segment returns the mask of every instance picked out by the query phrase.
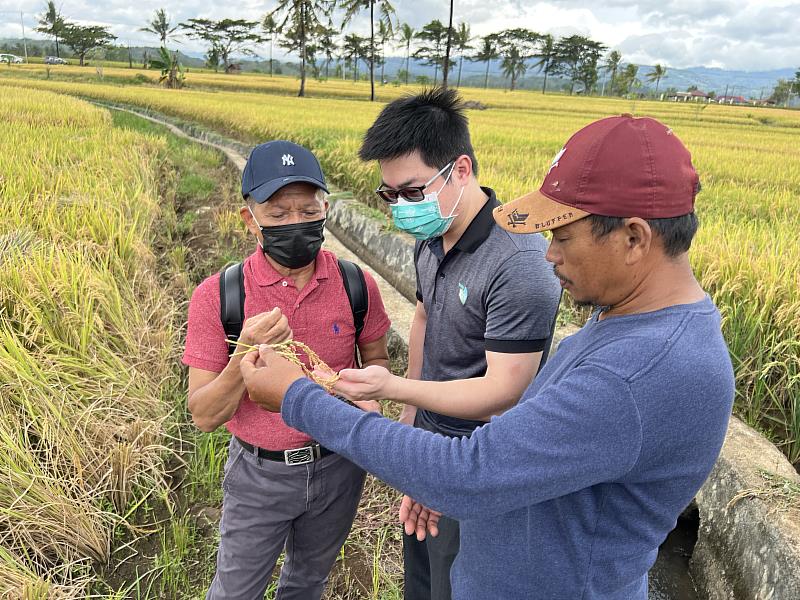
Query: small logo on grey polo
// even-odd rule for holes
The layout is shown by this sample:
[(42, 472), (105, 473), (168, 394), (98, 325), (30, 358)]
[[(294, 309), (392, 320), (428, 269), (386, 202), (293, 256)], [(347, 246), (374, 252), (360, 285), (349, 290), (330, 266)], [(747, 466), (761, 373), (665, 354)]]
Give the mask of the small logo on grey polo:
[(284, 154), (282, 157), (282, 165), (285, 166), (294, 166), (294, 160), (292, 155), (288, 154)]
[(468, 289), (463, 283), (459, 282), (459, 299), (463, 306), (465, 304), (468, 296)]

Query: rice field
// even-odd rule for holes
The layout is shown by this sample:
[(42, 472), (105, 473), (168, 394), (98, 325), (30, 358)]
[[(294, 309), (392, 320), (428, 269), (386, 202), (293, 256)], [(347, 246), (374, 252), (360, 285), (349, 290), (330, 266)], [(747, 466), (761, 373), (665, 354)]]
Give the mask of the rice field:
[(164, 493), (165, 421), (174, 404), (169, 392), (177, 387), (174, 357), (180, 340), (172, 299), (158, 279), (153, 249), (157, 220), (163, 216), (158, 199), (158, 140), (112, 128), (108, 113), (72, 98), (4, 85), (0, 114), (0, 272), (0, 597), (33, 600), (49, 598), (86, 598), (93, 565), (108, 562), (114, 535), (133, 527), (130, 517), (148, 498)]
[[(794, 236), (800, 225), (800, 113), (777, 109), (681, 104), (601, 98), (578, 98), (518, 91), (463, 89), (464, 98), (479, 101), (489, 109), (468, 111), (483, 184), (492, 186), (504, 200), (536, 188), (551, 159), (571, 133), (594, 119), (624, 112), (655, 117), (670, 125), (691, 150), (704, 187), (696, 206), (702, 223), (692, 254), (696, 274), (722, 310), (724, 331), (736, 368), (738, 385), (737, 412), (750, 424), (759, 428), (775, 441), (795, 465), (800, 464), (800, 246)], [(215, 89), (167, 91), (149, 86), (131, 86), (13, 78), (14, 84), (150, 109), (253, 143), (274, 138), (288, 138), (314, 148), (331, 180), (369, 204), (378, 178), (376, 166), (359, 163), (356, 154), (361, 137), (382, 106), (348, 98), (365, 96), (367, 85), (338, 81), (309, 81), (309, 99), (293, 98), (298, 81), (283, 76), (191, 74), (189, 84)], [(414, 89), (391, 86), (378, 87), (380, 99), (390, 99)], [(132, 76), (130, 70), (118, 69), (123, 75)]]
[[(149, 109), (252, 143), (284, 137), (314, 148), (331, 180), (372, 206), (377, 168), (359, 163), (356, 154), (361, 137), (382, 106), (364, 101), (369, 86), (348, 81), (308, 82), (309, 99), (295, 99), (297, 81), (291, 78), (191, 72), (189, 89), (169, 92), (140, 81), (155, 72), (107, 67), (102, 82), (92, 68), (63, 67), (48, 81), (41, 66), (1, 69), (0, 144), (0, 374), (0, 598), (83, 598), (93, 593), (94, 566), (108, 562), (120, 531), (136, 531), (133, 514), (154, 497), (168, 495), (164, 474), (170, 414), (175, 408), (180, 385), (175, 367), (180, 347), (179, 315), (156, 254), (160, 220), (176, 219), (171, 205), (158, 195), (161, 160), (168, 149), (164, 139), (113, 127), (109, 114), (70, 95)], [(626, 112), (657, 117), (671, 126), (691, 150), (704, 186), (697, 203), (702, 226), (692, 252), (695, 271), (722, 311), (724, 332), (737, 370), (737, 414), (764, 432), (800, 467), (800, 246), (794, 237), (800, 223), (800, 111), (678, 104), (464, 89), (463, 95), (488, 107), (469, 111), (481, 180), (508, 200), (537, 187), (551, 159), (572, 132), (596, 118)], [(363, 501), (365, 508), (343, 553), (372, 556), (373, 597), (398, 597), (396, 542), (390, 490), (376, 481)], [(179, 587), (189, 579), (170, 540), (158, 559)], [(332, 583), (358, 597), (350, 567), (335, 574)], [(416, 88), (388, 86), (376, 88), (381, 101), (393, 98)], [(188, 249), (180, 245), (165, 251), (174, 266), (184, 265)], [(204, 472), (206, 487), (216, 489), (216, 478)], [(204, 471), (196, 461), (188, 469)]]

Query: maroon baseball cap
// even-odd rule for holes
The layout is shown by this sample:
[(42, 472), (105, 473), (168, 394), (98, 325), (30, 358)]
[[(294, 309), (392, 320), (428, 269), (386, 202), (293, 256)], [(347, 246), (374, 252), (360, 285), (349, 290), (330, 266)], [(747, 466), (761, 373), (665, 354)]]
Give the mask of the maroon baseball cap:
[(557, 228), (592, 214), (617, 217), (664, 218), (682, 216), (693, 211), (694, 199), (699, 187), (699, 179), (691, 161), (690, 153), (669, 127), (652, 118), (635, 118), (628, 114), (595, 121), (575, 133), (555, 157), (539, 190), (529, 193), (495, 209), (494, 218), (501, 227), (514, 233), (532, 233)]

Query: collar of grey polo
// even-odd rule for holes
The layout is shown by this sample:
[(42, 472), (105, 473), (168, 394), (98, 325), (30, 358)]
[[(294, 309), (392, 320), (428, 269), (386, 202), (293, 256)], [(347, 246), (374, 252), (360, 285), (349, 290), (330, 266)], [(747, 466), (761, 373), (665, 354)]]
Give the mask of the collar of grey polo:
[(494, 208), (500, 205), (495, 193), (491, 188), (481, 186), (481, 188), (488, 198), (484, 205), (470, 223), (460, 238), (453, 247), (460, 251), (472, 253), (488, 238), (495, 223), (493, 212)]

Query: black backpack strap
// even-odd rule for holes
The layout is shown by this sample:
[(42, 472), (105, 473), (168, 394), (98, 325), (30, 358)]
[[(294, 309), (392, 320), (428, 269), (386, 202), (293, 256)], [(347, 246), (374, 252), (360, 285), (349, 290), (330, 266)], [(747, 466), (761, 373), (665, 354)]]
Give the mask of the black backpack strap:
[[(235, 341), (239, 339), (244, 319), (244, 304), (245, 298), (243, 268), (243, 263), (239, 262), (225, 267), (220, 275), (220, 317), (227, 339)], [(229, 342), (229, 353), (234, 353), (238, 347), (234, 344)]]
[(356, 341), (357, 343), (363, 328), (366, 315), (368, 308), (368, 293), (365, 278), (362, 270), (357, 264), (340, 258), (338, 262), (343, 281), (344, 287), (350, 303), (354, 321)]

